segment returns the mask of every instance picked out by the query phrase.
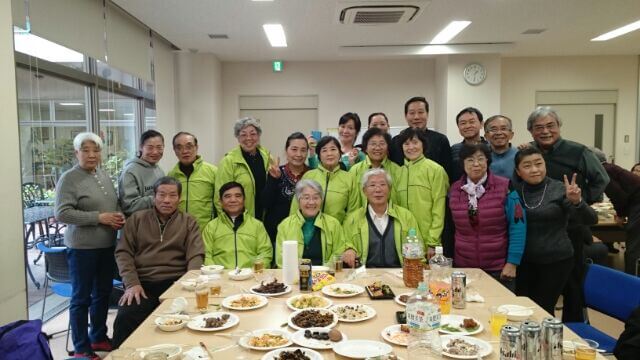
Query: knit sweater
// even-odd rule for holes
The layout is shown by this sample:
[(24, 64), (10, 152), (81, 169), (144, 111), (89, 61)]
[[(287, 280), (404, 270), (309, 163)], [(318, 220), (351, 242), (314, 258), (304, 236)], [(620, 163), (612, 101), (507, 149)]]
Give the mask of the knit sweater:
[(597, 223), (597, 213), (583, 200), (577, 205), (573, 205), (565, 196), (565, 187), (563, 183), (548, 177), (541, 183), (533, 186), (520, 182), (515, 186), (526, 208), (527, 223), (527, 232), (525, 250), (523, 256), (523, 262), (541, 264), (545, 264), (559, 261), (570, 258), (573, 254), (573, 247), (567, 233), (568, 217), (573, 216), (584, 224), (589, 225)]
[(110, 177), (107, 173), (98, 168), (94, 174), (76, 165), (62, 175), (57, 184), (56, 195), (55, 216), (58, 221), (67, 225), (64, 235), (65, 245), (70, 248), (79, 249), (93, 249), (108, 248), (114, 246), (116, 237), (116, 231), (110, 227), (99, 223), (99, 214), (105, 212), (113, 212), (118, 210), (118, 199)]
[(138, 211), (128, 218), (124, 228), (123, 237), (118, 243), (115, 254), (120, 274), (127, 288), (145, 282), (151, 282), (178, 278), (189, 270), (199, 269), (203, 263), (204, 253), (204, 247), (196, 219), (190, 215), (178, 210), (167, 220), (162, 230), (155, 208)]

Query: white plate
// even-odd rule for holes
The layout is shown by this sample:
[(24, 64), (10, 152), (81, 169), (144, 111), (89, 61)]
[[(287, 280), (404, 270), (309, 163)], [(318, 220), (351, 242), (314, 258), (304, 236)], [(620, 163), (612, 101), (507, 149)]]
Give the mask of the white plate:
[[(364, 287), (358, 285), (343, 283), (336, 283), (338, 284), (333, 284), (326, 286), (322, 287), (322, 293), (329, 296), (345, 298), (343, 297), (352, 297), (361, 294), (365, 291)], [(352, 291), (352, 293), (346, 294), (340, 293), (336, 293), (334, 289), (340, 289), (345, 290)]]
[(312, 327), (314, 328), (303, 329), (299, 330), (292, 335), (291, 340), (297, 345), (309, 348), (320, 350), (331, 349), (337, 344), (344, 341), (348, 340), (346, 334), (343, 332), (341, 332), (342, 336), (342, 340), (335, 342), (328, 340), (319, 340), (310, 338), (306, 338), (304, 335), (305, 331), (308, 330), (312, 332), (317, 331), (327, 332), (329, 329), (323, 328)]
[[(447, 324), (452, 327), (460, 327), (460, 332), (456, 332), (445, 330), (441, 328), (439, 329), (440, 333), (448, 334), (453, 335), (474, 335), (479, 333), (483, 331), (483, 325), (478, 319), (469, 317), (467, 316), (450, 314), (446, 314), (441, 316), (441, 326)], [(462, 328), (460, 326), (462, 325), (464, 319), (471, 318), (479, 325), (477, 329), (472, 331), (468, 331)]]
[(160, 345), (155, 345), (144, 349), (138, 352), (138, 357), (143, 358), (149, 354), (159, 352), (165, 353), (167, 355), (167, 359), (170, 360), (178, 359), (182, 353), (182, 349), (180, 346), (171, 344), (158, 344)]
[[(268, 303), (268, 299), (261, 295), (237, 294), (235, 295), (229, 296), (223, 299), (222, 304), (223, 307), (233, 310), (240, 310), (240, 311), (257, 309), (266, 306)], [(250, 307), (242, 307), (232, 306), (232, 302), (243, 297), (251, 298), (255, 298), (258, 300), (258, 304)]]
[(235, 270), (229, 271), (228, 274), (229, 279), (237, 281), (240, 281), (249, 279), (253, 277), (253, 273), (252, 269), (248, 268), (242, 268), (238, 274)]
[(450, 335), (441, 335), (442, 349), (443, 347), (442, 355), (453, 358), (458, 359), (469, 359), (476, 360), (478, 357), (478, 355), (456, 355), (445, 352), (446, 347), (450, 340), (457, 338), (463, 338), (466, 342), (480, 346), (479, 347), (479, 353), (480, 357), (485, 357), (491, 354), (493, 350), (492, 346), (487, 342), (483, 340), (476, 338), (468, 336)]
[[(387, 341), (393, 344), (401, 346), (408, 346), (408, 333), (401, 332), (401, 327), (400, 323), (395, 325), (391, 325), (385, 328), (381, 333), (382, 338)], [(393, 336), (398, 333), (406, 334), (403, 340), (398, 339), (394, 339)]]
[(511, 321), (522, 321), (526, 320), (533, 315), (533, 310), (529, 308), (523, 306), (510, 304), (500, 305), (497, 310), (502, 310), (507, 311), (507, 319)]
[[(372, 318), (376, 315), (376, 311), (371, 307), (367, 305), (364, 305), (352, 303), (346, 304), (338, 304), (334, 305), (329, 309), (338, 315), (338, 320), (344, 322), (358, 322), (365, 321)], [(342, 308), (346, 307), (348, 306), (354, 308), (358, 308), (363, 310), (367, 313), (365, 316), (358, 318), (342, 318), (338, 312)]]
[(290, 347), (288, 348), (283, 348), (274, 350), (266, 354), (262, 358), (262, 360), (273, 360), (274, 358), (278, 358), (280, 353), (286, 351), (294, 351), (298, 349), (304, 352), (306, 356), (310, 358), (310, 360), (324, 360), (321, 354), (313, 350), (304, 348), (294, 347)]
[(304, 311), (315, 310), (316, 310), (322, 313), (327, 313), (332, 315), (333, 319), (332, 323), (322, 328), (329, 329), (335, 327), (338, 322), (338, 318), (337, 315), (330, 310), (326, 309), (318, 308), (308, 308), (306, 309), (297, 310), (291, 314), (290, 315), (288, 319), (288, 325), (292, 328), (297, 330), (306, 329), (298, 326), (293, 323), (293, 318), (300, 313)]
[(186, 280), (180, 281), (181, 286), (182, 284), (183, 289), (190, 291), (195, 291), (196, 287), (196, 279), (188, 279), (190, 280)]
[[(201, 331), (210, 332), (218, 331), (230, 328), (234, 326), (239, 323), (239, 318), (234, 314), (226, 312), (214, 312), (197, 316), (187, 323), (187, 327), (193, 330)], [(205, 328), (205, 318), (219, 317), (225, 314), (231, 315), (227, 321), (222, 327), (214, 328)]]
[[(167, 317), (158, 317), (155, 319), (155, 323), (161, 331), (171, 332), (179, 330), (185, 327), (188, 321), (188, 319), (181, 319), (174, 317), (169, 316)], [(167, 324), (164, 324), (164, 321), (169, 320), (174, 320), (172, 319), (179, 320), (182, 322), (179, 324), (175, 324), (171, 325)]]
[(292, 287), (289, 285), (285, 285), (285, 290), (281, 292), (275, 293), (264, 293), (256, 291), (256, 289), (261, 285), (256, 285), (250, 288), (250, 292), (254, 294), (269, 297), (274, 297), (286, 294), (292, 291)]
[[(239, 345), (245, 348), (255, 350), (264, 351), (268, 351), (289, 346), (292, 344), (291, 338), (291, 334), (287, 331), (282, 330), (278, 329), (262, 329), (258, 330), (252, 331), (250, 335), (243, 337), (239, 339)], [(280, 335), (288, 341), (282, 345), (269, 347), (263, 347), (253, 346), (249, 344), (250, 337), (265, 335), (263, 334)]]
[(218, 274), (220, 273), (224, 270), (224, 266), (220, 265), (202, 265), (201, 270), (202, 274), (207, 275)]
[(312, 266), (312, 272), (327, 272), (331, 269), (327, 266)]
[(406, 303), (401, 301), (400, 298), (400, 297), (404, 295), (410, 296), (414, 293), (410, 292), (406, 292), (406, 293), (399, 294), (395, 296), (394, 301), (398, 304), (402, 306), (406, 306)]
[(324, 305), (320, 306), (313, 306), (316, 308), (328, 308), (333, 304), (331, 300), (327, 298), (321, 296), (315, 295), (305, 294), (303, 294), (299, 295), (293, 296), (287, 299), (287, 305), (291, 310), (296, 311), (304, 308), (298, 308), (292, 305), (295, 300), (306, 297), (312, 297), (322, 299), (324, 303)]
[(342, 342), (333, 347), (334, 352), (342, 356), (359, 359), (363, 359), (371, 357), (375, 357), (385, 355), (392, 352), (393, 348), (389, 345), (383, 342), (368, 340), (348, 340), (343, 342)]

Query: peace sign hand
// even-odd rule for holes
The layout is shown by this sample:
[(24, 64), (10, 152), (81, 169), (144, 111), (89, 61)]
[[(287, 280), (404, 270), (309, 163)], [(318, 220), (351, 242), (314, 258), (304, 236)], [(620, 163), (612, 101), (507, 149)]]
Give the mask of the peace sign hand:
[(569, 182), (567, 176), (563, 174), (563, 178), (566, 192), (565, 193), (566, 198), (574, 205), (578, 205), (581, 201), (581, 189), (576, 183), (577, 174), (574, 172), (571, 182)]
[(269, 156), (269, 167), (268, 171), (271, 176), (276, 179), (279, 179), (281, 176), (281, 172), (279, 168), (279, 157), (273, 158), (273, 156)]

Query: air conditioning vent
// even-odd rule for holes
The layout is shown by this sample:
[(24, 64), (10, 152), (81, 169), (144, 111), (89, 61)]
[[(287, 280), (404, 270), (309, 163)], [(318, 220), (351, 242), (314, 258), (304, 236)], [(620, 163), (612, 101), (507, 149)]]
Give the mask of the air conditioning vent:
[(421, 10), (420, 6), (412, 5), (362, 5), (346, 7), (339, 12), (339, 22), (343, 24), (373, 25), (380, 24), (390, 24), (407, 23), (413, 21), (417, 17)]

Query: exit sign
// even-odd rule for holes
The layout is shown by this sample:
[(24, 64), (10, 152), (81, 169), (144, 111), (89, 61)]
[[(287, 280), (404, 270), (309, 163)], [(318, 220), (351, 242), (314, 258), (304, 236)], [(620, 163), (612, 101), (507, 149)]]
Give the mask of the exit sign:
[(272, 66), (273, 72), (282, 72), (283, 70), (283, 62), (278, 60), (279, 61), (274, 61), (272, 62)]

